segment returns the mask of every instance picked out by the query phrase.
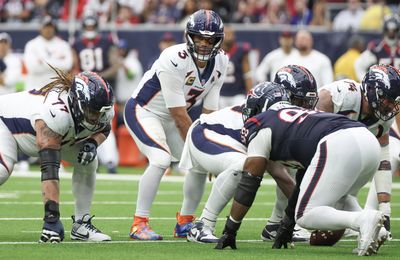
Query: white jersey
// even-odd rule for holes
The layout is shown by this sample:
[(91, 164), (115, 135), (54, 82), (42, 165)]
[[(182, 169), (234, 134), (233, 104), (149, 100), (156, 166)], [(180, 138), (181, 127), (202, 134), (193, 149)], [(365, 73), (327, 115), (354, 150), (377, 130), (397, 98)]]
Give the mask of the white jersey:
[[(224, 81), (228, 61), (228, 57), (222, 50), (217, 54), (214, 59), (210, 60), (202, 73), (198, 69), (193, 59), (187, 49), (187, 45), (184, 43), (169, 47), (162, 52), (151, 68), (144, 75), (138, 86), (131, 96), (137, 100), (138, 104), (147, 110), (166, 119), (170, 119), (169, 107), (185, 107), (189, 110), (197, 101), (203, 100), (203, 107), (209, 110), (217, 110), (220, 89)], [(166, 80), (160, 80), (161, 77)]]
[(388, 132), (395, 118), (385, 121), (379, 119), (371, 118), (367, 120), (361, 117), (361, 108), (362, 94), (360, 88), (361, 84), (353, 80), (347, 79), (343, 80), (335, 81), (330, 84), (326, 85), (319, 89), (319, 91), (324, 89), (328, 90), (331, 94), (334, 107), (333, 113), (342, 114), (346, 116), (351, 119), (359, 121), (365, 124), (370, 132), (372, 132), (376, 137), (380, 137)]
[[(62, 147), (66, 146), (70, 146), (90, 136), (95, 133), (83, 128), (77, 132), (68, 102), (68, 95), (67, 91), (51, 90), (46, 97), (38, 90), (32, 90), (0, 96), (0, 118), (13, 135), (21, 151), (30, 156), (38, 157), (38, 149), (36, 143), (36, 138), (35, 121), (39, 119), (43, 120), (52, 131), (62, 136)], [(113, 111), (105, 116), (105, 122), (110, 122), (113, 116)]]

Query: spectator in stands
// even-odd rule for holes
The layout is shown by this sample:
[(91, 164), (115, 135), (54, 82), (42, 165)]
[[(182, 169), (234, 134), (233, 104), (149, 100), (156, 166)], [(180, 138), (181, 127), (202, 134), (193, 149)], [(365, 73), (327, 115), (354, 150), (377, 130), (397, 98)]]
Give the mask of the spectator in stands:
[(57, 26), (54, 20), (49, 16), (45, 16), (41, 23), (40, 35), (29, 41), (26, 43), (25, 47), (23, 59), (27, 70), (26, 83), (25, 89), (29, 90), (43, 86), (51, 82), (52, 78), (56, 76), (55, 72), (50, 68), (49, 64), (62, 70), (67, 71), (71, 70), (72, 66), (72, 55), (70, 47), (68, 43), (62, 39), (56, 36)]
[(387, 6), (385, 5), (385, 1), (383, 0), (372, 0), (371, 3), (372, 3), (365, 11), (361, 19), (360, 25), (360, 29), (363, 30), (374, 30), (379, 31), (382, 27), (382, 22), (384, 17), (391, 14), (391, 9)]
[(326, 14), (327, 14), (327, 5), (326, 0), (315, 0), (314, 2), (313, 0), (312, 13), (312, 19), (310, 23), (310, 25), (315, 26), (324, 26), (330, 28), (331, 24), (331, 23)]
[(134, 0), (136, 1), (128, 0), (118, 0), (118, 5), (121, 6), (129, 6), (132, 11), (134, 16), (139, 17), (140, 17), (145, 7), (148, 3), (150, 1), (146, 0)]
[(279, 37), (279, 43), (280, 47), (270, 52), (264, 57), (262, 61), (257, 68), (255, 73), (256, 81), (259, 82), (269, 81), (273, 81), (276, 73), (280, 68), (286, 65), (291, 64), (291, 61), (287, 60), (287, 57), (293, 53), (299, 52), (293, 46), (293, 34), (289, 31), (283, 31)]
[(112, 8), (114, 7), (113, 2), (112, 0), (87, 0), (87, 3), (84, 8), (84, 16), (89, 15), (94, 15), (98, 17), (98, 23), (100, 24), (104, 24), (110, 21), (111, 14), (112, 12)]
[(31, 16), (32, 9), (34, 8), (34, 4), (32, 0), (6, 0), (4, 4), (3, 9), (5, 20), (10, 23), (17, 22), (26, 22), (30, 20)]
[(136, 15), (135, 15), (134, 11), (131, 7), (130, 5), (124, 3), (119, 5), (118, 11), (116, 19), (116, 24), (120, 27), (128, 27), (132, 25), (132, 24), (136, 24), (140, 22), (140, 17)]
[(335, 17), (333, 21), (333, 30), (338, 31), (358, 31), (364, 11), (364, 10), (361, 5), (361, 1), (359, 0), (348, 0), (347, 8), (343, 10), (340, 11)]
[(369, 42), (367, 49), (363, 52), (361, 54), (355, 63), (355, 70), (360, 81), (368, 70), (371, 65), (380, 63), (385, 64), (389, 64), (399, 68), (400, 60), (400, 18), (396, 15), (391, 15), (386, 17), (385, 17), (383, 25), (383, 37), (380, 39), (375, 39)]
[(198, 10), (198, 1), (196, 0), (188, 0), (184, 1), (181, 13), (180, 25), (186, 25), (187, 21), (187, 20), (191, 14)]
[(311, 10), (307, 7), (307, 1), (305, 0), (296, 0), (295, 3), (295, 12), (293, 16), (291, 17), (290, 24), (295, 25), (309, 25), (312, 19), (312, 14)]
[(364, 38), (358, 35), (353, 35), (350, 39), (348, 43), (348, 50), (341, 56), (338, 59), (334, 65), (334, 76), (335, 80), (346, 79), (351, 79), (359, 82), (363, 79), (358, 79), (355, 69), (354, 64), (357, 59), (364, 50), (365, 48), (365, 42)]
[(176, 23), (180, 20), (181, 14), (180, 10), (177, 7), (177, 0), (161, 0), (154, 11), (153, 14), (151, 14), (149, 18), (149, 22), (153, 23), (164, 24), (172, 24)]
[(237, 42), (236, 39), (234, 29), (227, 25), (224, 30), (225, 36), (222, 44), (222, 48), (227, 54), (229, 58), (228, 66), (224, 83), (220, 93), (219, 109), (226, 107), (235, 105), (243, 101), (247, 92), (253, 87), (253, 72), (250, 67), (249, 54), (251, 47), (248, 42)]
[(7, 32), (0, 33), (0, 95), (16, 92), (17, 84), (21, 84), (22, 61), (20, 55), (13, 53), (11, 47), (12, 42), (11, 38)]
[(255, 23), (259, 22), (259, 18), (254, 11), (255, 7), (255, 5), (254, 1), (243, 0), (238, 3), (238, 7), (233, 17), (233, 22), (238, 23)]
[(124, 106), (127, 101), (130, 97), (136, 87), (138, 86), (139, 82), (143, 75), (143, 69), (141, 64), (138, 58), (138, 54), (136, 50), (130, 50), (127, 41), (124, 39), (120, 39), (118, 43), (118, 51), (121, 58), (120, 66), (117, 74), (116, 81), (116, 90), (115, 88), (116, 96), (116, 101), (118, 105), (118, 111), (119, 113), (118, 118), (118, 122), (123, 122), (122, 114), (124, 110)]
[(271, 0), (267, 2), (267, 9), (266, 13), (260, 22), (262, 23), (273, 24), (287, 24), (288, 22), (288, 14), (286, 10), (285, 4), (283, 0)]
[(299, 51), (291, 54), (288, 58), (292, 64), (296, 65), (300, 65), (308, 69), (314, 76), (317, 83), (317, 87), (320, 87), (329, 83), (333, 82), (333, 70), (331, 62), (329, 58), (324, 54), (314, 49), (313, 48), (313, 38), (310, 32), (306, 30), (299, 30), (296, 35), (295, 40), (295, 46)]
[[(87, 0), (78, 0), (77, 3), (76, 9), (76, 13), (73, 16), (78, 20), (80, 20), (83, 15), (85, 6), (87, 2)], [(69, 10), (70, 6), (70, 1), (74, 1), (72, 0), (65, 0), (64, 3), (63, 7), (61, 11), (61, 19), (65, 21), (67, 21), (69, 18), (70, 12), (73, 12)]]
[(48, 15), (52, 17), (54, 19), (59, 19), (60, 17), (60, 11), (63, 4), (63, 0), (35, 0), (34, 2), (34, 6), (31, 11), (31, 16), (30, 21), (33, 22), (40, 22), (40, 21), (44, 16)]

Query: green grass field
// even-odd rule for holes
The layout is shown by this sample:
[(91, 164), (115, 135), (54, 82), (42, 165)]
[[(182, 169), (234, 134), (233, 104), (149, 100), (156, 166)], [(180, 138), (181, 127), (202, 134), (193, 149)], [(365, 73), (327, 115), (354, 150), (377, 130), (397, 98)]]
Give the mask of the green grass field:
[[(297, 243), (294, 249), (278, 250), (271, 250), (272, 243), (262, 242), (260, 238), (260, 233), (271, 211), (274, 200), (275, 188), (271, 185), (261, 185), (256, 200), (243, 223), (238, 235), (238, 250), (234, 251), (229, 249), (221, 251), (212, 249), (215, 245), (190, 243), (173, 237), (173, 229), (176, 223), (175, 214), (179, 211), (182, 199), (182, 178), (164, 177), (152, 209), (151, 222), (152, 228), (164, 236), (164, 241), (150, 242), (130, 241), (128, 235), (135, 207), (137, 192), (137, 175), (131, 175), (127, 172), (139, 173), (142, 169), (124, 169), (122, 174), (115, 175), (99, 174), (91, 213), (95, 215), (94, 224), (104, 232), (112, 236), (113, 241), (106, 243), (88, 243), (71, 241), (69, 237), (72, 222), (69, 216), (73, 214), (74, 203), (71, 191), (71, 182), (69, 178), (61, 180), (61, 211), (62, 219), (66, 232), (66, 239), (60, 244), (37, 244), (41, 231), (43, 212), (40, 190), (40, 178), (34, 173), (27, 177), (13, 176), (0, 188), (0, 259), (139, 259), (273, 259), (346, 259), (358, 257), (351, 253), (357, 243), (354, 239), (346, 239), (331, 247), (312, 247), (307, 244)], [(394, 239), (383, 246), (374, 258), (385, 259), (400, 259), (399, 241), (400, 233), (400, 189), (400, 181), (397, 176), (392, 201), (392, 231)], [(230, 205), (221, 215), (216, 234), (220, 236)], [(197, 213), (200, 213), (211, 188), (211, 183), (208, 183), (205, 195)], [(359, 196), (363, 202), (368, 190), (364, 188)], [(103, 179), (109, 177), (113, 179)]]

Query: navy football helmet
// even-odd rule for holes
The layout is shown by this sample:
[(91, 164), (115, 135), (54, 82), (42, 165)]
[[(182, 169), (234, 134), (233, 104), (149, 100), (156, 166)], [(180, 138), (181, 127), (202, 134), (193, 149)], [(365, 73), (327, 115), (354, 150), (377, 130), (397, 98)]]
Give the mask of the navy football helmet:
[(399, 112), (400, 106), (400, 71), (396, 68), (390, 65), (379, 64), (381, 65), (377, 65), (371, 66), (362, 81), (361, 90), (363, 94), (368, 102), (373, 113), (376, 118), (386, 121), (394, 117)]
[(93, 15), (88, 15), (84, 17), (82, 21), (82, 33), (83, 37), (91, 40), (92, 39), (96, 38), (98, 34), (98, 21), (97, 16)]
[(277, 103), (286, 104), (291, 105), (290, 92), (286, 90), (283, 86), (277, 83), (273, 82), (262, 82), (257, 85), (251, 89), (247, 95), (245, 104), (242, 111), (242, 116), (244, 122), (249, 118), (254, 116), (267, 110), (273, 105)]
[(386, 42), (387, 40), (389, 44), (397, 44), (397, 41), (399, 37), (400, 29), (400, 20), (399, 16), (395, 15), (389, 15), (384, 18), (383, 27), (383, 32)]
[[(224, 26), (222, 21), (218, 14), (211, 10), (206, 10), (202, 9), (197, 11), (189, 17), (186, 27), (185, 33), (185, 37), (187, 41), (188, 50), (193, 57), (198, 60), (203, 61), (207, 61), (211, 59), (216, 56), (221, 47), (222, 42), (224, 37)], [(204, 45), (195, 38), (197, 36), (207, 39), (208, 43), (212, 43), (212, 47), (209, 47), (210, 44)]]
[(104, 79), (94, 72), (85, 71), (75, 76), (74, 81), (69, 92), (69, 101), (72, 115), (76, 125), (79, 125), (91, 131), (97, 131), (106, 125), (110, 120), (110, 114), (112, 117), (113, 113), (114, 95), (111, 86)]
[(318, 94), (317, 87), (315, 79), (309, 70), (304, 67), (296, 65), (289, 65), (279, 69), (275, 76), (274, 82), (283, 85), (290, 93), (292, 104), (298, 106), (308, 109), (314, 109), (315, 106), (318, 100)]

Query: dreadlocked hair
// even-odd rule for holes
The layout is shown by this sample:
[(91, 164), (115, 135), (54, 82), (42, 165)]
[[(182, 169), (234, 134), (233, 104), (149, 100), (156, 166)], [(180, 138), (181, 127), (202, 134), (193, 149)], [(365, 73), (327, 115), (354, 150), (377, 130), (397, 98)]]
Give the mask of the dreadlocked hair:
[(70, 73), (54, 67), (52, 65), (48, 64), (51, 69), (58, 75), (56, 76), (51, 78), (53, 81), (49, 83), (40, 89), (38, 91), (46, 95), (46, 99), (50, 90), (57, 89), (59, 93), (59, 95), (64, 91), (68, 91), (71, 87), (73, 83), (74, 79), (74, 75)]

